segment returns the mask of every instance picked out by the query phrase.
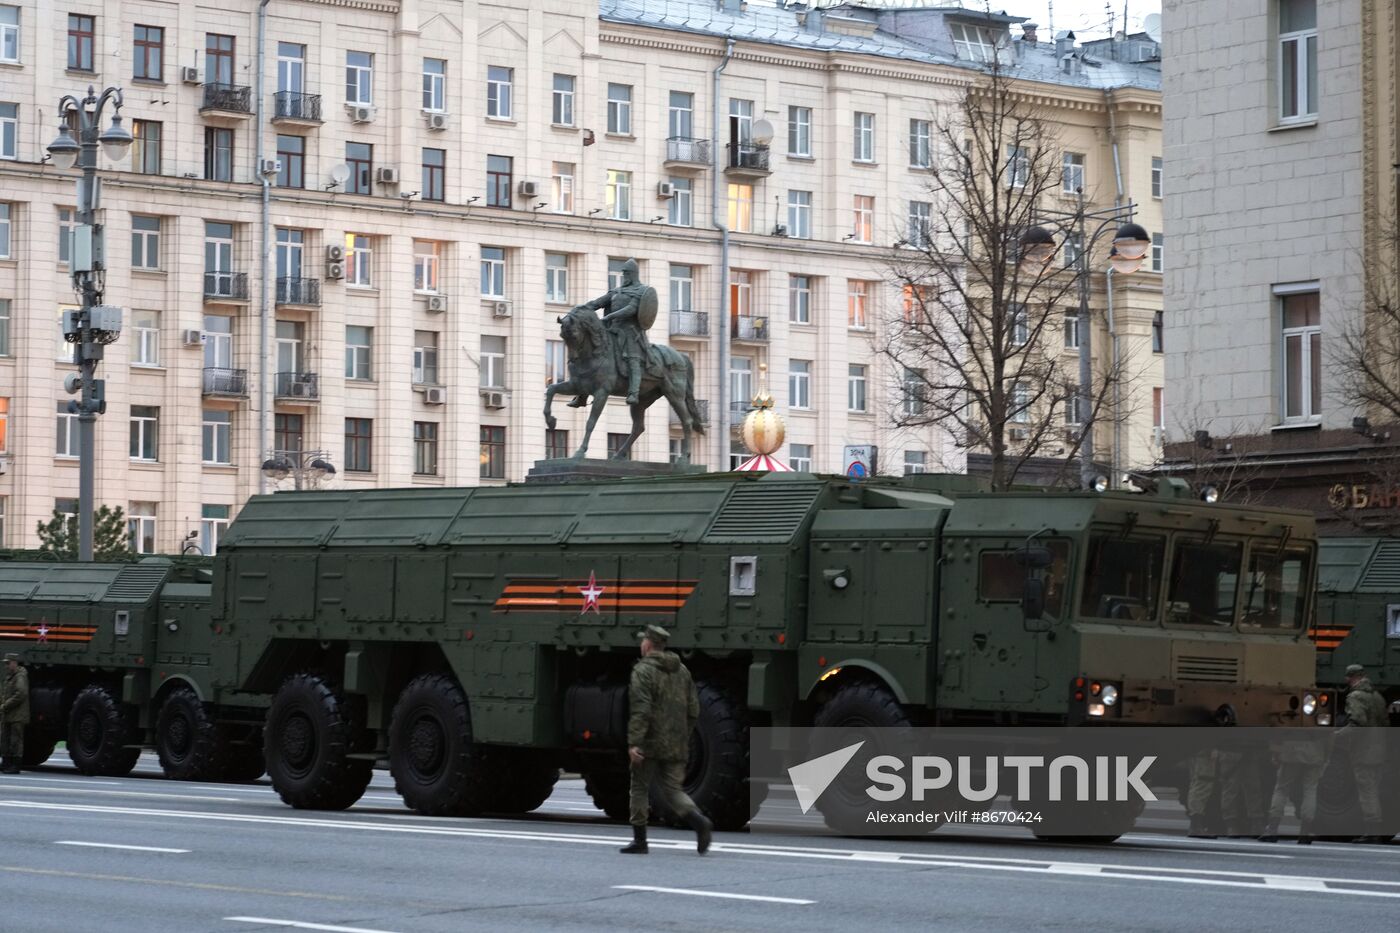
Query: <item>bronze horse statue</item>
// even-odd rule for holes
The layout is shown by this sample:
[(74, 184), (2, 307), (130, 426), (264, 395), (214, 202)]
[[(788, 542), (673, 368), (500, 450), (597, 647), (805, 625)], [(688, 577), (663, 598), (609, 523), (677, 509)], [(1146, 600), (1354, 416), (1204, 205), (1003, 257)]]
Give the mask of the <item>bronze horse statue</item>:
[[(568, 354), (569, 379), (547, 386), (544, 410), (546, 424), (552, 431), (557, 423), (551, 411), (554, 395), (561, 393), (591, 398), (590, 412), (582, 442), (570, 459), (581, 460), (587, 451), (592, 433), (610, 395), (627, 396), (628, 376), (626, 366), (615, 351), (611, 333), (591, 307), (579, 306), (557, 319)], [(704, 435), (703, 420), (693, 393), (694, 369), (688, 357), (668, 346), (651, 345), (642, 375), (638, 403), (629, 405), (633, 430), (612, 459), (625, 459), (631, 447), (645, 429), (645, 411), (663, 396), (675, 412), (683, 431), (680, 462), (690, 463), (692, 433)]]

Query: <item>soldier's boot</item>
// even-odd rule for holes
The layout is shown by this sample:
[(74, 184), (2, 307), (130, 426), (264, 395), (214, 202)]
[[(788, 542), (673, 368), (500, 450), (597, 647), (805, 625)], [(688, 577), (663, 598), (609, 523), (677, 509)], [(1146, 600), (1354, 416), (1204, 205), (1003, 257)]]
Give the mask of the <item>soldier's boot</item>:
[(1208, 832), (1205, 817), (1196, 816), (1191, 818), (1188, 832), (1188, 836), (1194, 838), (1203, 838), (1212, 839), (1217, 837), (1214, 833)]
[(1313, 833), (1310, 821), (1305, 821), (1301, 824), (1300, 833), (1297, 839), (1297, 844), (1304, 845), (1311, 845), (1313, 842)]
[(621, 848), (620, 852), (624, 854), (648, 854), (649, 851), (647, 841), (647, 829), (645, 825), (639, 826), (633, 825), (633, 842), (627, 846)]
[(0, 760), (0, 773), (11, 774), (17, 774), (21, 772), (16, 759), (7, 757)]
[(1277, 825), (1271, 825), (1266, 827), (1264, 833), (1257, 838), (1259, 842), (1274, 843), (1278, 842), (1278, 829)]
[(687, 824), (697, 835), (697, 852), (701, 855), (705, 855), (711, 846), (713, 825), (697, 808), (691, 812), (687, 819)]
[(636, 359), (628, 359), (629, 378), (628, 387), (628, 394), (626, 398), (626, 404), (633, 405), (639, 402), (639, 393), (641, 377), (641, 361)]

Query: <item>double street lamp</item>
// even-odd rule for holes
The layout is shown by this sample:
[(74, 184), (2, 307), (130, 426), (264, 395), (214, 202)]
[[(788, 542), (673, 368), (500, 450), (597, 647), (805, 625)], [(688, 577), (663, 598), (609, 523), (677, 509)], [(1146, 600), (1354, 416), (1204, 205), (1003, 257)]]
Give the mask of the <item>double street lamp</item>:
[[(62, 170), (78, 166), (82, 173), (77, 182), (76, 219), (70, 254), (71, 280), (81, 299), (81, 310), (64, 315), (64, 338), (75, 345), (74, 358), (79, 371), (64, 381), (69, 393), (81, 392), (79, 399), (69, 402), (69, 411), (79, 416), (79, 560), (93, 560), (95, 418), (105, 411), (105, 383), (95, 378), (96, 365), (104, 356), (104, 347), (118, 339), (121, 329), (121, 309), (102, 304), (105, 270), (105, 254), (102, 227), (95, 222), (96, 211), (101, 207), (100, 181), (97, 177), (97, 154), (99, 147), (112, 162), (124, 159), (134, 139), (121, 124), (122, 91), (109, 86), (99, 96), (91, 85), (85, 98), (64, 95), (58, 103), (59, 135), (47, 148), (55, 165)], [(103, 112), (109, 102), (115, 107), (110, 125), (101, 130)], [(70, 122), (78, 131), (75, 139)]]
[(336, 474), (337, 470), (329, 461), (327, 452), (311, 450), (274, 450), (261, 467), (264, 476), (276, 482), (292, 477), (295, 489), (300, 490), (309, 485), (313, 487)]
[[(1086, 209), (1083, 192), (1080, 188), (1075, 211), (1036, 210), (1037, 221), (1052, 227), (1067, 239), (1073, 237), (1077, 245), (1074, 273), (1077, 279), (1079, 298), (1078, 324), (1079, 347), (1078, 419), (1082, 427), (1079, 451), (1081, 485), (1086, 489), (1095, 488), (1093, 419), (1089, 417), (1093, 403), (1092, 330), (1089, 319), (1090, 257), (1095, 243), (1110, 229), (1115, 229), (1109, 260), (1110, 274), (1131, 274), (1138, 271), (1151, 246), (1151, 241), (1145, 229), (1133, 221), (1136, 206), (1131, 203), (1093, 211)], [(1057, 250), (1054, 234), (1044, 226), (1034, 226), (1022, 234), (1020, 263), (1026, 270), (1039, 275), (1052, 260)], [(1097, 224), (1091, 235), (1087, 233), (1089, 224)]]

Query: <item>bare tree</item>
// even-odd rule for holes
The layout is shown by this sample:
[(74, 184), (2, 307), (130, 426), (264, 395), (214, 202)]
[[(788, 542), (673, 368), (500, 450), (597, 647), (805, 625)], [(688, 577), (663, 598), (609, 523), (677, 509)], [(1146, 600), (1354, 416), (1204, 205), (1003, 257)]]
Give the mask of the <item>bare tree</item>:
[[(951, 432), (961, 446), (989, 453), (992, 489), (1011, 487), (1029, 464), (1059, 457), (1059, 481), (1069, 481), (1071, 460), (1079, 453), (1085, 427), (1111, 419), (1115, 386), (1122, 381), (1122, 364), (1101, 361), (1091, 390), (1081, 394), (1077, 365), (1065, 361), (1063, 327), (1093, 328), (1095, 320), (1065, 319), (1066, 308), (1078, 312), (1078, 282), (1072, 262), (1022, 265), (1022, 236), (1038, 222), (1037, 209), (1062, 183), (1061, 151), (1055, 131), (1001, 63), (993, 62), (969, 83), (957, 106), (932, 120), (933, 141), (925, 185), (932, 208), (926, 221), (915, 216), (887, 265), (887, 277), (903, 294), (903, 308), (888, 321), (880, 351), (893, 362), (899, 394), (891, 416), (898, 427), (936, 427)], [(1083, 244), (1065, 243), (1064, 250), (1082, 248)]]
[[(1274, 480), (1266, 476), (1268, 432), (1260, 426), (1234, 422), (1223, 424), (1217, 420), (1214, 426), (1221, 436), (1214, 436), (1204, 428), (1207, 420), (1197, 405), (1190, 418), (1182, 420), (1183, 440), (1163, 445), (1164, 454), (1153, 463), (1137, 470), (1148, 475), (1176, 475), (1188, 480), (1198, 490), (1215, 489), (1221, 502), (1245, 505), (1267, 502), (1274, 487)], [(1169, 447), (1173, 451), (1170, 457), (1164, 453)]]

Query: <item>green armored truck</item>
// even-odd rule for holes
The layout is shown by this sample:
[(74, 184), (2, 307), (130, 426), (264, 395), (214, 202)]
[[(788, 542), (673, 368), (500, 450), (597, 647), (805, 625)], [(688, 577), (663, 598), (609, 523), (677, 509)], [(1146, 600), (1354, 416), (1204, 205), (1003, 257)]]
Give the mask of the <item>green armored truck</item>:
[(1392, 725), (1400, 725), (1400, 538), (1369, 536), (1365, 537), (1327, 537), (1319, 541), (1319, 574), (1317, 616), (1310, 633), (1317, 646), (1317, 684), (1337, 692), (1346, 689), (1345, 668), (1352, 664), (1364, 665), (1368, 677), (1389, 705)]
[[(463, 489), (325, 491), (254, 497), (228, 530), (207, 585), (156, 562), (121, 568), (103, 588), (69, 591), (38, 579), (53, 568), (0, 563), (0, 622), (24, 628), (58, 612), (95, 632), (81, 649), (23, 641), (36, 692), (46, 689), (52, 724), (92, 731), (103, 755), (120, 765), (143, 742), (165, 751), (199, 747), (208, 774), (244, 760), (261, 727), (263, 759), (275, 789), (293, 807), (344, 808), (361, 797), (376, 763), (386, 763), (406, 804), (429, 815), (527, 811), (545, 801), (562, 765), (582, 771), (594, 801), (612, 816), (626, 815), (626, 684), (643, 624), (662, 623), (696, 677), (701, 706), (685, 788), (722, 828), (740, 826), (750, 817), (747, 729), (755, 724), (1193, 724), (1228, 716), (1243, 725), (1309, 724), (1314, 652), (1304, 627), (1313, 610), (1316, 546), (1312, 519), (1300, 513), (1202, 503), (1180, 481), (1164, 480), (1154, 493), (986, 493), (969, 477), (924, 475), (859, 483), (801, 474), (721, 475)], [(78, 699), (101, 690), (107, 731), (90, 730)], [(149, 574), (138, 605), (118, 577)], [(64, 573), (92, 574), (91, 566), (59, 565)]]

